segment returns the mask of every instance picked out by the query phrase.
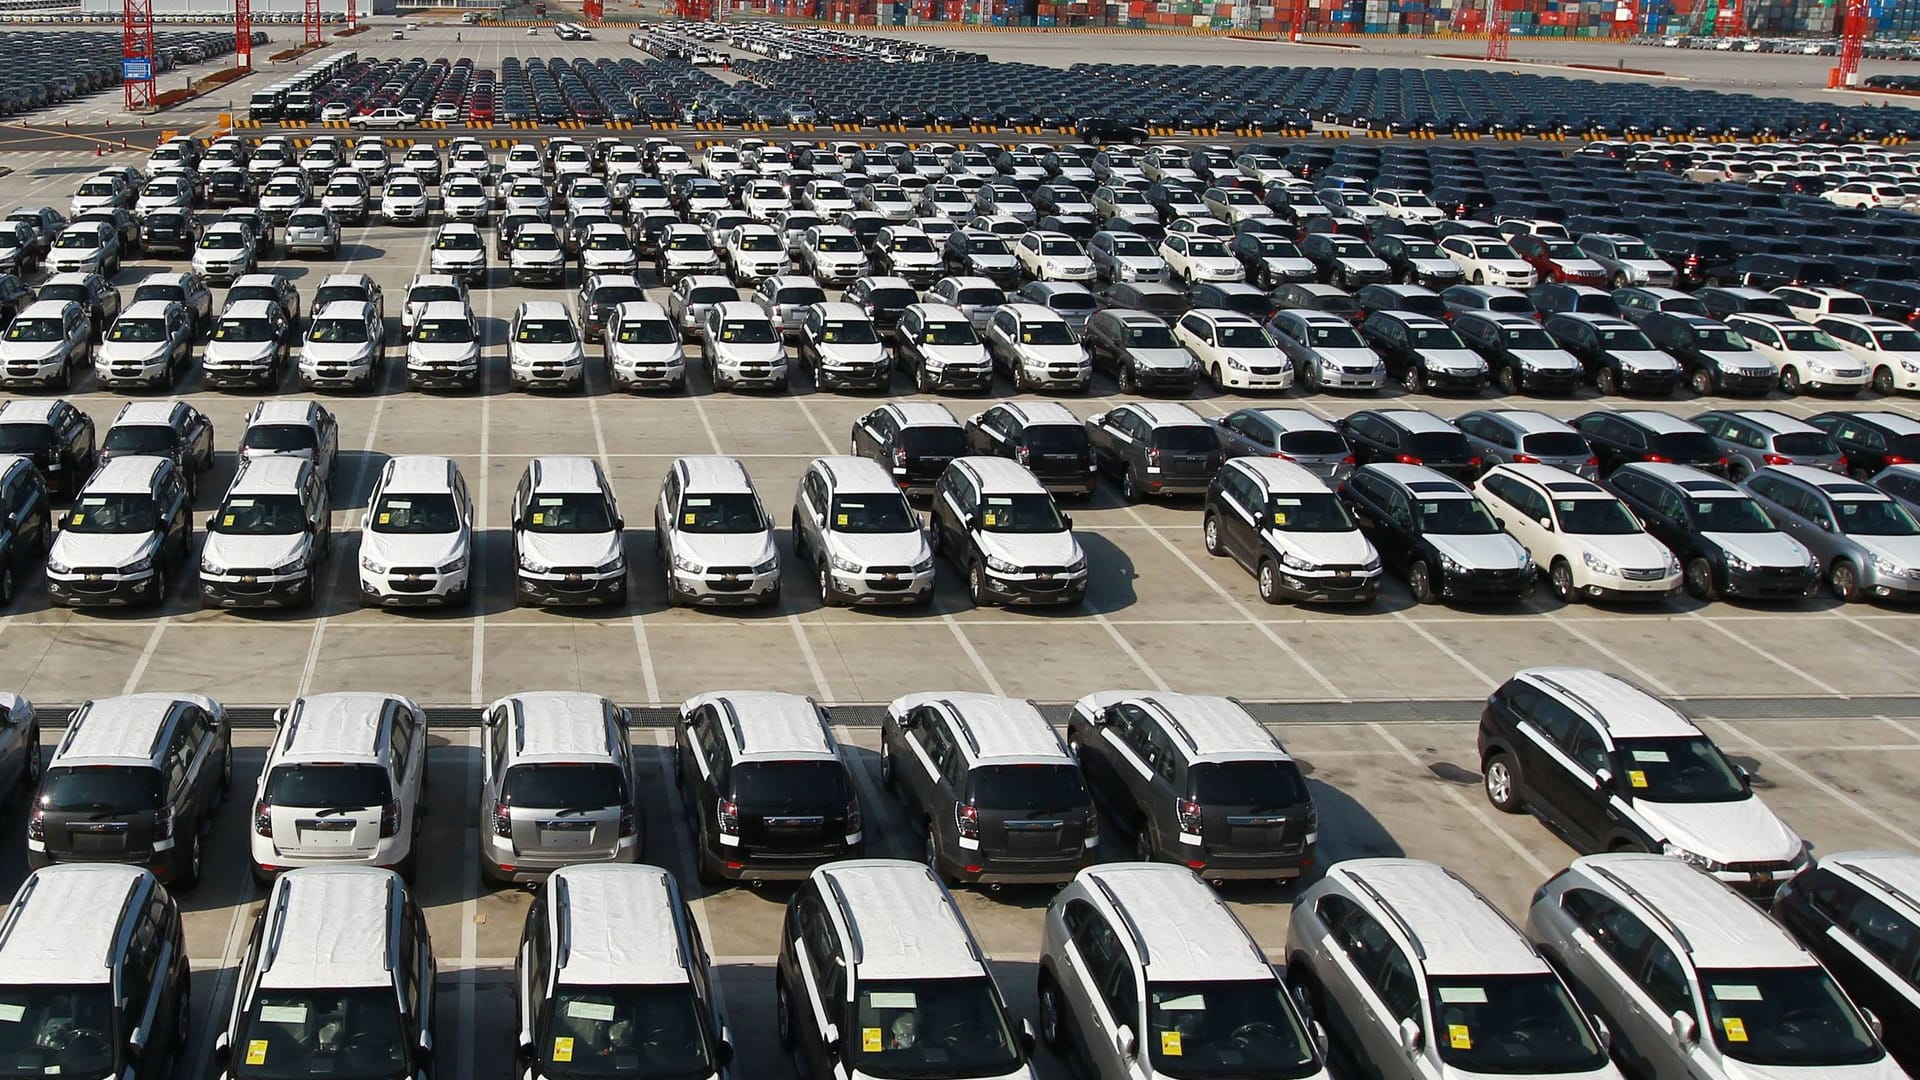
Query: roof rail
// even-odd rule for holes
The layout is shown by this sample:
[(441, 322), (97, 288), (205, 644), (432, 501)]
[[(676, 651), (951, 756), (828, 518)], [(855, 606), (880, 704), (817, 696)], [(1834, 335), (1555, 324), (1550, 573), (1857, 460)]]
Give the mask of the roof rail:
[[(1486, 906), (1496, 912), (1536, 956), (1541, 954), (1539, 948), (1512, 919), (1504, 910), (1489, 902)], [(1441, 867), (1447, 876), (1478, 896), (1482, 894), (1451, 868)]]
[(555, 902), (560, 914), (556, 921), (559, 927), (558, 934), (556, 969), (564, 969), (569, 963), (572, 939), (571, 927), (570, 890), (568, 880), (560, 875), (555, 892)]
[(747, 752), (743, 729), (736, 712), (733, 707), (730, 699), (722, 697), (720, 701), (728, 724), (736, 744), (742, 753)]
[(280, 883), (276, 883), (278, 894), (270, 916), (271, 921), (261, 965), (262, 970), (270, 970), (277, 958), (285, 928), (286, 909), (289, 901), (290, 888), (283, 884), (286, 879), (282, 878)]
[(1098, 874), (1090, 876), (1093, 882), (1117, 913), (1140, 955), (1142, 966), (1151, 964), (1148, 947), (1140, 930), (1128, 911), (1113, 892), (1108, 883)]
[(1638, 890), (1608, 868), (1603, 866), (1591, 866), (1591, 870), (1634, 900), (1644, 908), (1674, 936), (1683, 950), (1690, 954), (1693, 950), (1690, 942), (1684, 933), (1665, 913), (1660, 907), (1654, 904)]
[(383, 957), (384, 969), (390, 972), (398, 968), (402, 925), (406, 915), (405, 905), (399, 900), (404, 887), (402, 882), (396, 875), (388, 880), (387, 895), (389, 931)]
[(1920, 910), (1920, 902), (1878, 876), (1851, 862), (1843, 862), (1839, 864), (1913, 909)]
[(975, 758), (980, 756), (981, 748), (976, 735), (960, 710), (950, 699), (942, 698), (937, 702), (947, 708), (953, 718), (958, 721), (957, 726), (962, 736)]
[(1141, 699), (1154, 705), (1168, 725), (1181, 739), (1186, 745), (1190, 752), (1198, 753), (1199, 749), (1196, 740), (1180, 721), (1178, 717), (1157, 698), (1149, 695)]
[(1375, 887), (1355, 873), (1348, 871), (1347, 876), (1380, 907), (1382, 911), (1398, 928), (1409, 941), (1417, 958), (1424, 961), (1427, 955), (1423, 944), (1416, 933), (1392, 905)]
[(823, 877), (845, 923), (852, 947), (852, 964), (857, 965), (863, 961), (864, 945), (849, 902), (836, 878), (830, 872)]
[(0, 947), (4, 947), (5, 942), (15, 927), (25, 908), (25, 902), (37, 887), (40, 879), (30, 876), (23, 888), (14, 899), (4, 921), (0, 921)]

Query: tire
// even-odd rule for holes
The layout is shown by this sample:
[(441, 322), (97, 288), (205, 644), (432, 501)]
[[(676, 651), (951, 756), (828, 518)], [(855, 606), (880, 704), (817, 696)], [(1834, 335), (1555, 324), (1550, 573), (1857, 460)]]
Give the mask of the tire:
[(1707, 559), (1701, 556), (1695, 556), (1687, 561), (1684, 568), (1684, 581), (1687, 592), (1698, 600), (1713, 601), (1717, 595), (1712, 565)]
[(1131, 467), (1124, 467), (1121, 478), (1121, 494), (1124, 501), (1128, 504), (1136, 504), (1142, 501), (1142, 495), (1133, 474)]
[(1213, 389), (1217, 393), (1225, 393), (1227, 389), (1221, 367), (1217, 363), (1212, 365), (1209, 374), (1209, 379)]
[(1600, 394), (1610, 396), (1620, 394), (1620, 382), (1617, 373), (1611, 368), (1603, 367), (1595, 374), (1595, 386)]
[(832, 608), (842, 606), (841, 602), (833, 591), (830, 568), (827, 562), (823, 560), (819, 565), (818, 574), (818, 582), (821, 605), (825, 608)]
[(0, 607), (12, 605), (16, 590), (16, 583), (15, 570), (10, 560), (0, 565)]
[(1835, 562), (1828, 571), (1827, 582), (1830, 592), (1834, 598), (1842, 603), (1854, 603), (1862, 597), (1857, 570), (1850, 561), (1842, 559)]
[(1404, 380), (1408, 392), (1415, 394), (1425, 394), (1428, 390), (1427, 379), (1425, 373), (1418, 363), (1409, 364)]
[(926, 830), (923, 848), (923, 859), (929, 870), (937, 879), (944, 883), (948, 883), (951, 879), (941, 871), (939, 860), (937, 835), (934, 828), (930, 822)]
[(1779, 378), (1779, 388), (1782, 393), (1790, 397), (1798, 395), (1801, 391), (1801, 381), (1798, 371), (1790, 366), (1782, 369)]
[(1521, 387), (1518, 377), (1511, 366), (1502, 366), (1495, 377), (1495, 383), (1504, 395), (1513, 395), (1519, 393)]
[(779, 1044), (783, 1049), (791, 1049), (795, 1046), (790, 995), (786, 987), (783, 979), (776, 979), (776, 1037)]
[(164, 606), (167, 598), (169, 583), (167, 579), (166, 571), (164, 565), (156, 565), (154, 573), (155, 593), (151, 606), (157, 608)]
[(1704, 366), (1696, 369), (1689, 377), (1689, 384), (1696, 394), (1703, 396), (1711, 396), (1716, 390), (1716, 380), (1712, 372)]
[(187, 831), (183, 842), (187, 845), (183, 857), (183, 869), (174, 883), (174, 887), (182, 891), (190, 890), (198, 884), (201, 876), (202, 853), (199, 833), (196, 828)]
[(1475, 271), (1473, 275), (1471, 283), (1475, 285), (1484, 285), (1484, 274), (1480, 271)]
[(984, 567), (980, 562), (976, 561), (969, 564), (968, 575), (968, 586), (970, 598), (975, 607), (983, 608), (992, 606), (992, 601), (987, 592)]
[(1555, 596), (1564, 603), (1570, 605), (1576, 602), (1578, 594), (1573, 582), (1571, 566), (1564, 558), (1556, 558), (1551, 566), (1549, 576), (1550, 586)]
[(1894, 393), (1895, 388), (1893, 371), (1890, 367), (1882, 366), (1875, 369), (1870, 382), (1871, 388), (1876, 394), (1887, 396)]
[(896, 792), (898, 783), (893, 764), (891, 752), (883, 739), (880, 751), (880, 760), (881, 782), (884, 789), (890, 792)]
[(1629, 283), (1624, 273), (1616, 273), (1613, 278), (1613, 288), (1619, 289), (1628, 287)]
[(1205, 549), (1210, 556), (1219, 557), (1226, 554), (1220, 533), (1219, 521), (1216, 515), (1209, 513), (1205, 516), (1203, 523), (1203, 537)]
[(1279, 569), (1271, 559), (1262, 559), (1256, 574), (1256, 579), (1259, 595), (1265, 603), (1278, 605), (1285, 599), (1281, 591)]
[(1417, 559), (1410, 564), (1408, 571), (1408, 586), (1415, 602), (1419, 604), (1433, 604), (1440, 598), (1439, 591), (1434, 588), (1431, 566), (1423, 559)]
[(1123, 363), (1118, 366), (1116, 374), (1116, 379), (1119, 391), (1129, 396), (1138, 394), (1138, 379), (1131, 363)]
[(1519, 791), (1519, 772), (1517, 764), (1508, 755), (1496, 752), (1488, 758), (1483, 767), (1483, 786), (1489, 802), (1495, 809), (1508, 814), (1517, 814), (1524, 811), (1525, 805)]
[(1134, 835), (1134, 860), (1138, 862), (1149, 863), (1156, 861), (1152, 839), (1149, 827), (1143, 825)]
[(932, 393), (935, 388), (935, 384), (923, 362), (915, 368), (914, 377), (914, 385), (917, 392), (923, 394)]

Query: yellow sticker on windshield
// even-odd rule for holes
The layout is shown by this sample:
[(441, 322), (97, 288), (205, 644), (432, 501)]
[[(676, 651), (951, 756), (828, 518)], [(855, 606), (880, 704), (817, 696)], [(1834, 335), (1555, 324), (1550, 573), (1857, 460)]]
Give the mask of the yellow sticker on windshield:
[(1742, 1018), (1732, 1017), (1725, 1017), (1722, 1022), (1728, 1041), (1733, 1042), (1748, 1042), (1748, 1037)]
[(1282, 511), (1275, 511), (1273, 514), (1273, 523), (1278, 526), (1285, 526), (1288, 522), (1288, 515)]
[(268, 1041), (263, 1039), (249, 1040), (245, 1056), (245, 1064), (252, 1066), (263, 1065), (266, 1061), (268, 1046)]
[(685, 525), (692, 525), (696, 523), (697, 519), (697, 514), (689, 512), (683, 515), (683, 521)]
[(836, 517), (836, 524), (843, 527), (848, 525), (849, 521), (849, 515), (845, 514), (838, 514)]
[(232, 527), (235, 520), (235, 515), (227, 514), (222, 516), (222, 527)]
[(544, 524), (545, 514), (542, 512), (536, 512), (532, 514), (531, 520), (534, 525)]
[(994, 526), (997, 521), (997, 515), (992, 513), (986, 513), (983, 519), (985, 525), (989, 527)]
[(388, 513), (381, 513), (378, 518), (378, 523), (384, 525), (389, 524), (391, 515)]
[(76, 513), (69, 516), (69, 524), (74, 525), (84, 524), (85, 514)]
[(1630, 786), (1637, 789), (1643, 789), (1648, 787), (1648, 784), (1645, 772), (1640, 770), (1629, 770), (1628, 777)]
[(574, 1039), (570, 1037), (555, 1037), (552, 1057), (555, 1062), (571, 1062), (573, 1058)]
[(883, 1051), (883, 1033), (881, 1028), (873, 1027), (862, 1028), (862, 1051), (869, 1053), (877, 1053)]
[(1160, 1045), (1161, 1053), (1166, 1056), (1183, 1056), (1182, 1032), (1177, 1031), (1164, 1031), (1160, 1033)]
[(1461, 1024), (1449, 1024), (1448, 1030), (1450, 1048), (1458, 1050), (1472, 1050), (1472, 1041), (1469, 1026)]

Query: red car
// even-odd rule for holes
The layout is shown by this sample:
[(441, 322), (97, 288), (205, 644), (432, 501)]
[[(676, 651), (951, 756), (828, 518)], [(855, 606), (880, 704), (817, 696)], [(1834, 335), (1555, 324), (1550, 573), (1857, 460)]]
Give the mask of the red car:
[(468, 107), (468, 121), (490, 122), (495, 118), (494, 105), (491, 99), (475, 98)]
[(1511, 236), (1509, 243), (1515, 253), (1534, 268), (1541, 279), (1575, 285), (1606, 286), (1607, 277), (1605, 268), (1582, 252), (1574, 242), (1564, 238), (1527, 233)]

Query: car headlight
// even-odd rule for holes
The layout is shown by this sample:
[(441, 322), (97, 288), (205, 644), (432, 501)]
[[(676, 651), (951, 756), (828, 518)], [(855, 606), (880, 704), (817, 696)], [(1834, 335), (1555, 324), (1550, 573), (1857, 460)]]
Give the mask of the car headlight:
[(228, 572), (225, 567), (204, 557), (200, 566), (200, 571), (203, 575), (216, 576), (225, 576)]
[(151, 570), (154, 564), (152, 555), (137, 560), (120, 568), (120, 572), (128, 575), (141, 573)]
[(1369, 558), (1360, 568), (1365, 572), (1372, 572), (1379, 571), (1382, 566), (1381, 559), (1376, 555)]
[(1900, 362), (1902, 369), (1909, 373), (1920, 374), (1920, 364), (1908, 360), (1902, 359)]
[(1664, 570), (1667, 575), (1671, 575), (1679, 573), (1681, 569), (1680, 564), (1677, 558), (1671, 551), (1664, 552)]
[(1718, 864), (1706, 856), (1683, 848), (1670, 842), (1665, 842), (1661, 847), (1662, 854), (1711, 872), (1721, 868)]
[(934, 567), (933, 560), (930, 555), (929, 557), (913, 564), (911, 571), (915, 576), (933, 573)]
[(1748, 573), (1754, 569), (1753, 564), (1731, 553), (1725, 553), (1724, 558), (1726, 568), (1730, 571), (1736, 573)]
[(1311, 571), (1317, 568), (1315, 564), (1290, 552), (1283, 552), (1281, 558), (1283, 566), (1300, 571)]
[(1447, 575), (1456, 575), (1464, 572), (1466, 567), (1448, 555), (1441, 553), (1439, 559), (1442, 571)]
[(611, 574), (621, 572), (624, 567), (624, 558), (619, 556), (615, 557), (595, 567), (595, 574)]
[(307, 558), (303, 555), (290, 560), (275, 567), (271, 573), (278, 575), (284, 575), (297, 573), (305, 570), (307, 566)]
[(1249, 369), (1239, 360), (1230, 356), (1227, 361), (1229, 369), (1236, 371), (1244, 372)]
[(1088, 567), (1088, 561), (1084, 553), (1077, 557), (1065, 567), (1065, 572), (1069, 574), (1076, 574), (1086, 571)]
[(1605, 559), (1588, 550), (1582, 554), (1585, 565), (1596, 574), (1611, 576), (1615, 574), (1615, 568)]
[(705, 571), (703, 565), (676, 552), (672, 557), (672, 562), (675, 569), (691, 574), (700, 574)]
[(71, 573), (72, 567), (54, 558), (49, 557), (46, 562), (45, 568), (49, 572), (57, 574)]
[(537, 574), (546, 573), (552, 570), (550, 566), (530, 556), (524, 554), (519, 557), (520, 568), (526, 571)]
[(830, 554), (829, 561), (833, 569), (852, 574), (859, 573), (865, 568), (860, 564), (837, 554)]
[(1020, 573), (1021, 569), (1018, 565), (993, 555), (988, 555), (987, 562), (989, 569), (1002, 574)]
[(776, 554), (753, 566), (751, 571), (755, 575), (762, 575), (775, 572), (778, 566), (778, 556)]
[(384, 574), (389, 572), (389, 566), (372, 557), (363, 555), (360, 560), (360, 566), (364, 571), (375, 574)]
[(1907, 576), (1908, 571), (1906, 566), (1882, 555), (1876, 554), (1873, 557), (1873, 566), (1878, 575), (1893, 577), (1903, 577)]
[(467, 556), (457, 556), (447, 562), (439, 565), (436, 570), (441, 573), (454, 573), (466, 569), (468, 562)]

